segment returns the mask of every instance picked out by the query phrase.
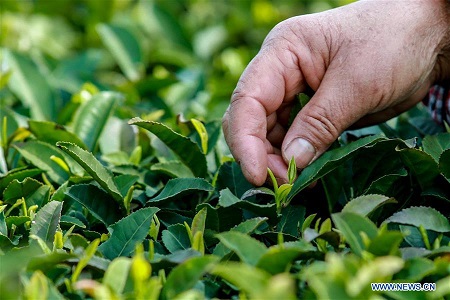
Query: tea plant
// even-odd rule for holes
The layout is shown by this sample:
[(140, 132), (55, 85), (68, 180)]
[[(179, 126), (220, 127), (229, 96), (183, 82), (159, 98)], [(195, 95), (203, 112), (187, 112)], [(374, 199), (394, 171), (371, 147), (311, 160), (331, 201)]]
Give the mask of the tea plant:
[[(1, 31), (2, 40), (0, 89), (0, 199), (0, 294), (2, 299), (212, 299), (335, 299), (449, 299), (450, 288), (450, 133), (434, 123), (421, 105), (388, 123), (365, 129), (345, 132), (331, 149), (306, 168), (297, 172), (293, 159), (289, 165), (288, 182), (280, 185), (268, 169), (271, 185), (256, 189), (246, 181), (237, 163), (231, 158), (222, 137), (220, 117), (236, 80), (257, 44), (240, 49), (243, 28), (249, 19), (265, 23), (260, 7), (271, 3), (240, 1), (230, 4), (214, 1), (236, 19), (232, 23), (223, 15), (219, 25), (210, 20), (207, 13), (194, 19), (185, 11), (198, 11), (197, 2), (174, 2), (171, 7), (164, 1), (129, 1), (109, 2), (87, 1), (83, 4), (96, 13), (89, 19), (67, 1), (47, 7), (41, 3), (29, 4), (7, 2), (1, 16), (11, 30), (26, 21), (36, 24), (51, 24), (47, 42), (29, 40), (37, 45), (27, 50), (16, 48), (13, 39)], [(435, 290), (406, 292), (373, 290), (371, 283), (432, 283)], [(75, 12), (61, 20), (49, 17), (67, 11)], [(30, 6), (40, 11), (40, 15), (25, 15)], [(217, 10), (213, 4), (205, 4), (206, 13)], [(230, 37), (219, 40), (225, 27)], [(208, 44), (214, 37), (216, 45)]]

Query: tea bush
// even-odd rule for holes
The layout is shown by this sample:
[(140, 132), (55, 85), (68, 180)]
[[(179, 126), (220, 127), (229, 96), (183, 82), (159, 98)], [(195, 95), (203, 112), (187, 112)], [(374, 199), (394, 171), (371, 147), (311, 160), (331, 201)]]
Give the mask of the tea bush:
[[(296, 176), (294, 165), (290, 167), (290, 184), (254, 188), (246, 181), (238, 165), (231, 157), (222, 137), (220, 120), (239, 76), (272, 26), (289, 16), (343, 4), (347, 1), (229, 1), (131, 1), (63, 0), (55, 1), (1, 1), (0, 158), (0, 299), (223, 299), (450, 299), (450, 133), (433, 122), (422, 105), (386, 123), (365, 129), (345, 132), (330, 150)], [(398, 284), (396, 292), (379, 290), (372, 283)]]

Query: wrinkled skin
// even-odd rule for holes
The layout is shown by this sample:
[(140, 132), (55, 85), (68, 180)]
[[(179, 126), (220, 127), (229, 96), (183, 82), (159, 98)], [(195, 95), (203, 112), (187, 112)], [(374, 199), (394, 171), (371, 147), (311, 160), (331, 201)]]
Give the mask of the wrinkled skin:
[[(359, 127), (385, 121), (409, 109), (423, 99), (431, 85), (450, 79), (449, 30), (449, 10), (445, 1), (423, 0), (386, 1), (366, 0), (322, 13), (295, 17), (281, 22), (268, 34), (258, 54), (245, 69), (233, 93), (230, 105), (223, 118), (223, 126), (225, 137), (233, 155), (241, 165), (245, 177), (255, 185), (263, 185), (269, 166), (280, 181), (286, 181), (287, 162), (294, 156), (298, 168), (304, 168), (324, 152), (339, 136), (343, 131), (351, 126)], [(287, 124), (295, 95), (309, 89), (315, 92), (309, 103), (300, 111), (288, 131)]]

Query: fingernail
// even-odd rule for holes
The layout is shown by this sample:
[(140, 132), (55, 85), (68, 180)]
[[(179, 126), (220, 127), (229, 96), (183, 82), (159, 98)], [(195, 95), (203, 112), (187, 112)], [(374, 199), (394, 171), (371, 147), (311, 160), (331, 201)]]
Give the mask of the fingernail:
[(284, 157), (288, 162), (294, 156), (297, 168), (303, 168), (309, 165), (316, 155), (316, 151), (312, 144), (306, 140), (301, 138), (297, 138), (290, 142), (290, 143), (287, 147), (284, 152)]

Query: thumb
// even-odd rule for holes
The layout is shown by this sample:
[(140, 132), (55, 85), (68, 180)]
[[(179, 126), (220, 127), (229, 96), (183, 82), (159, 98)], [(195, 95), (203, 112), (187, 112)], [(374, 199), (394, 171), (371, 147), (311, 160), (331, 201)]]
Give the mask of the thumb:
[(324, 78), (318, 90), (312, 98), (298, 114), (294, 120), (285, 137), (282, 146), (282, 153), (284, 160), (288, 163), (292, 157), (294, 157), (297, 167), (301, 169), (307, 166), (321, 155), (341, 134), (347, 128), (362, 117), (369, 108), (364, 106), (361, 99), (354, 99), (355, 91), (348, 83), (338, 82), (326, 82)]

